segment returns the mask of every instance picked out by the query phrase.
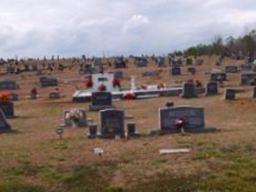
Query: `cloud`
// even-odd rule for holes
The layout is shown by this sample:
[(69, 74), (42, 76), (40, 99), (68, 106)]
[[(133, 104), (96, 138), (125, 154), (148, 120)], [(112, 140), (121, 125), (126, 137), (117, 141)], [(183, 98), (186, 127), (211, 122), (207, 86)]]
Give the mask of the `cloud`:
[(144, 28), (142, 27), (148, 24), (149, 24), (149, 20), (148, 17), (145, 16), (140, 14), (136, 14), (138, 15), (133, 15), (124, 25), (122, 30), (124, 34), (125, 33), (131, 32), (135, 32), (140, 28)]
[(126, 0), (121, 1), (119, 0), (57, 0), (53, 1), (49, 0), (0, 0), (0, 57), (11, 57), (15, 55), (40, 57), (53, 55), (70, 56), (79, 56), (83, 54), (90, 56), (106, 53), (110, 55), (153, 53), (162, 54), (178, 49), (183, 49), (189, 46), (200, 43), (209, 42), (217, 35), (221, 35), (224, 37), (231, 35), (236, 36), (242, 33), (247, 29), (251, 29), (255, 27), (256, 13), (256, 2), (253, 0), (210, 0), (206, 1), (198, 0), (152, 0), (148, 1)]

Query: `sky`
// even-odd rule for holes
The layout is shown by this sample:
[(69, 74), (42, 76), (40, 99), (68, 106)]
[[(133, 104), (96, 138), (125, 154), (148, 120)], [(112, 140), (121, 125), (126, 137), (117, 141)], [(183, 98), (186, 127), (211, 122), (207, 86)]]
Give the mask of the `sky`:
[(216, 36), (221, 36), (225, 38), (231, 35), (236, 37), (245, 33), (252, 29), (256, 28), (256, 0), (149, 0), (145, 1), (139, 0), (0, 0), (0, 57), (38, 57), (58, 55), (62, 57), (69, 57), (85, 55), (89, 57), (94, 56), (100, 56), (154, 54), (166, 54), (176, 50), (181, 50), (193, 45), (212, 42)]

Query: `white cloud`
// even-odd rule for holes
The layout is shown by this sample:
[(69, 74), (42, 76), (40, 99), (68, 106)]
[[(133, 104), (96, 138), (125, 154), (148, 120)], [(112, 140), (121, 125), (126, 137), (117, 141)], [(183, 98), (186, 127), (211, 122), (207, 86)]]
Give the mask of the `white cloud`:
[(102, 55), (103, 51), (112, 54), (132, 54), (153, 53), (164, 54), (176, 49), (181, 49), (194, 44), (208, 42), (212, 40), (215, 35), (221, 35), (225, 36), (241, 34), (245, 29), (255, 27), (256, 13), (256, 2), (253, 0), (210, 0), (206, 1), (198, 0), (151, 0), (147, 1), (127, 0), (119, 1), (121, 0), (54, 0), (0, 0), (0, 56), (42, 56), (46, 55), (79, 56), (83, 54), (91, 55)]
[(125, 33), (128, 33), (130, 30), (131, 32), (135, 30), (135, 31), (140, 28), (141, 28), (146, 25), (149, 24), (149, 20), (148, 17), (145, 16), (140, 14), (135, 14), (137, 15), (133, 15), (124, 25), (122, 30), (124, 34)]

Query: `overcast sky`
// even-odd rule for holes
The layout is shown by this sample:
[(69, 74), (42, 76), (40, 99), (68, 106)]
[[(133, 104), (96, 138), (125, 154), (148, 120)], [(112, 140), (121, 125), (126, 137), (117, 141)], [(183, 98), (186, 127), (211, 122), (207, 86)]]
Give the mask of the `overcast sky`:
[(211, 42), (217, 34), (226, 37), (230, 35), (236, 36), (247, 32), (251, 29), (256, 28), (256, 0), (149, 0), (145, 1), (139, 0), (0, 0), (0, 57), (12, 57), (16, 55), (20, 57), (29, 56), (38, 57), (55, 55), (66, 56), (80, 56), (83, 54), (90, 56), (95, 55), (100, 56), (104, 55), (137, 54), (150, 54), (154, 53), (159, 54), (164, 54), (177, 49), (182, 49), (200, 43), (204, 43)]

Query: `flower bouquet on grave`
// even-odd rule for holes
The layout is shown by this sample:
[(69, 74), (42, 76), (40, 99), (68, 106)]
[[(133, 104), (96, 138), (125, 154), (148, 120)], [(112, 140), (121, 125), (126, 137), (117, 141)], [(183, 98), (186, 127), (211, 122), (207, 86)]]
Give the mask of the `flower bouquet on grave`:
[(1, 92), (0, 95), (0, 103), (8, 103), (10, 100), (10, 93), (8, 92)]
[(80, 111), (79, 109), (72, 109), (68, 114), (67, 119), (69, 119), (72, 123), (73, 126), (77, 127), (79, 124), (81, 116)]
[(102, 92), (106, 91), (106, 86), (103, 84), (101, 84), (100, 86), (99, 84), (98, 91)]
[(186, 125), (186, 121), (185, 118), (177, 118), (175, 121), (175, 125), (178, 130), (180, 130), (181, 133), (184, 134), (184, 129)]

